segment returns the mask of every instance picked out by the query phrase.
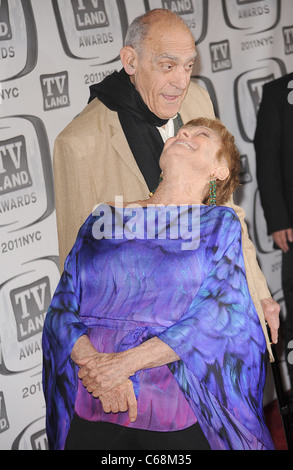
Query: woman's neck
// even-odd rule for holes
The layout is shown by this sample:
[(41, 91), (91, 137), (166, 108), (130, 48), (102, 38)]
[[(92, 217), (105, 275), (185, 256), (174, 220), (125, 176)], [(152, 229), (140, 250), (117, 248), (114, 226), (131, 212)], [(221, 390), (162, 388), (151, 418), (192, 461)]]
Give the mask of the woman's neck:
[(148, 200), (148, 204), (158, 204), (167, 205), (171, 204), (178, 205), (183, 205), (202, 204), (203, 185), (194, 181), (194, 184), (190, 185), (190, 180), (187, 178), (180, 178), (172, 179), (172, 181), (166, 176), (164, 176), (153, 196)]

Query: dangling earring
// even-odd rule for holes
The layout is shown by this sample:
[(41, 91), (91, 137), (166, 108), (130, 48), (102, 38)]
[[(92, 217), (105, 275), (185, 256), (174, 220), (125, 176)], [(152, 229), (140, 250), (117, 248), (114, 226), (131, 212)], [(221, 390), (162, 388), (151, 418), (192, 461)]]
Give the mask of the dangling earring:
[[(160, 184), (160, 183), (163, 179), (163, 172), (161, 172), (158, 185)], [(154, 194), (157, 188), (153, 190), (154, 191), (149, 192), (149, 197), (152, 197)]]
[(209, 184), (209, 206), (216, 205), (216, 180), (215, 176), (211, 176), (211, 178)]

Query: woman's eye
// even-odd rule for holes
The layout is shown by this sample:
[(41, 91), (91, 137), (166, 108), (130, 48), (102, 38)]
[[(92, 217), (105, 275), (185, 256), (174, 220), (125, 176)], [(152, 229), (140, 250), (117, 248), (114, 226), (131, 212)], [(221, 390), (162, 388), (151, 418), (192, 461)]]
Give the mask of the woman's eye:
[(207, 137), (211, 137), (210, 136), (208, 132), (201, 131), (203, 132), (198, 133), (198, 135), (202, 135)]

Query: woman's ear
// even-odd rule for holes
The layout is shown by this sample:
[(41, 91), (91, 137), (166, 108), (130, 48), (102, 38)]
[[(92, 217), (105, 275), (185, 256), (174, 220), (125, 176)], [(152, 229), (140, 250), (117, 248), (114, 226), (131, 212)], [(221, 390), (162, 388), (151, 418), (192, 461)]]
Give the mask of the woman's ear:
[(125, 46), (121, 49), (120, 54), (120, 58), (123, 66), (125, 70), (128, 75), (134, 75), (135, 72), (136, 60), (137, 55), (135, 50), (130, 46)]
[(217, 179), (222, 181), (228, 178), (230, 172), (229, 171), (228, 167), (224, 166), (219, 167), (215, 168), (213, 173), (216, 178)]

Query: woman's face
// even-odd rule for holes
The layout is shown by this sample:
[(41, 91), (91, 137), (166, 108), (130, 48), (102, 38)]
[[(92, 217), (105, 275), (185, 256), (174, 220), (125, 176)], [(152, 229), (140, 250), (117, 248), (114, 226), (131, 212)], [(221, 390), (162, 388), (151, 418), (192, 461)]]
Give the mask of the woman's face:
[(221, 142), (219, 136), (211, 129), (202, 126), (196, 127), (194, 126), (181, 128), (177, 135), (167, 140), (165, 144), (160, 163), (163, 170), (162, 164), (171, 158), (180, 158), (179, 163), (183, 166), (186, 162), (186, 168), (190, 169), (191, 167), (198, 173), (209, 176), (213, 173), (213, 169), (219, 164), (216, 159), (216, 155), (220, 147)]

